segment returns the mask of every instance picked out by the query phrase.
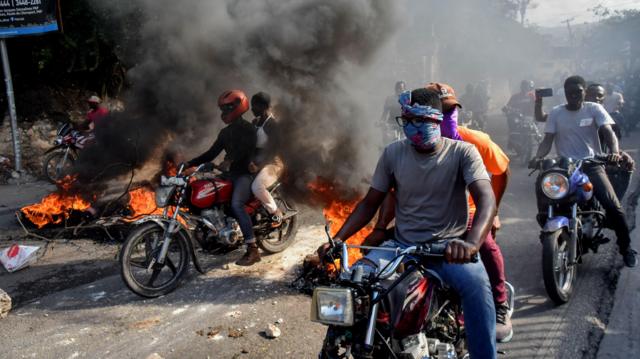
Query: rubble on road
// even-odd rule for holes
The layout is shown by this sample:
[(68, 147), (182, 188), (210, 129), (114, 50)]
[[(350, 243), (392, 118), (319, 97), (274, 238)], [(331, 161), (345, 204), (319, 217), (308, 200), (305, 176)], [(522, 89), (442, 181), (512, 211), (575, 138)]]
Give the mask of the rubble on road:
[(10, 296), (2, 289), (0, 287), (0, 319), (5, 318), (8, 314), (12, 307), (12, 300)]
[(232, 338), (238, 338), (243, 336), (244, 335), (244, 331), (242, 329), (238, 328), (228, 328), (228, 336)]
[(264, 333), (267, 338), (277, 338), (281, 336), (281, 331), (277, 326), (273, 324), (269, 324), (267, 328)]
[(153, 353), (151, 354), (144, 359), (165, 359), (162, 356), (157, 353)]

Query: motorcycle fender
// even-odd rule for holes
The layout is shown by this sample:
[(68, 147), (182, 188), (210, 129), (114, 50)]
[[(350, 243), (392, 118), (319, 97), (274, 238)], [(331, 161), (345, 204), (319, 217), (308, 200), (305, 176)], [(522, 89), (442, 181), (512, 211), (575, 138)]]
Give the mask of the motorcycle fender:
[(44, 154), (48, 154), (55, 151), (60, 150), (62, 149), (63, 151), (63, 146), (55, 146), (51, 148), (47, 150), (46, 150)]
[(543, 233), (552, 233), (563, 228), (565, 228), (569, 229), (569, 219), (566, 217), (561, 216), (557, 216), (547, 220), (542, 230)]
[[(195, 250), (196, 247), (195, 240), (191, 234), (191, 233), (182, 223), (178, 222), (178, 226), (173, 233), (176, 233), (182, 231), (188, 240), (187, 243), (192, 257), (192, 261), (197, 271), (204, 274), (205, 272), (200, 263), (196, 255)], [(135, 225), (137, 225), (149, 222), (154, 222), (165, 230), (168, 228), (170, 220), (166, 218), (159, 216), (148, 216), (132, 223)]]

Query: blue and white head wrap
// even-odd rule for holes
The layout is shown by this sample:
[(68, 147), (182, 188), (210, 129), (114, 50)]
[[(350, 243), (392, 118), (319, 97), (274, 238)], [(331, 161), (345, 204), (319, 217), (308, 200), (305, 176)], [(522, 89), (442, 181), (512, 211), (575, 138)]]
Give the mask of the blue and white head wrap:
[(399, 95), (398, 101), (401, 107), (403, 115), (409, 115), (414, 117), (418, 117), (427, 118), (440, 122), (443, 120), (443, 113), (439, 110), (430, 106), (417, 104), (411, 105), (411, 91), (405, 91)]

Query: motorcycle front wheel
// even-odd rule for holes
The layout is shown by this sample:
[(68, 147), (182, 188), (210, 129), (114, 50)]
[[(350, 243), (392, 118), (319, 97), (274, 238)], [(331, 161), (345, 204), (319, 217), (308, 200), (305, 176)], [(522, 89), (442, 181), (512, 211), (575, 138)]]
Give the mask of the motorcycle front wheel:
[(140, 226), (130, 233), (123, 246), (120, 253), (120, 263), (122, 279), (130, 290), (142, 297), (152, 298), (168, 294), (177, 287), (182, 277), (187, 273), (190, 259), (188, 240), (185, 234), (179, 231), (173, 236), (163, 265), (156, 263), (150, 266), (151, 261), (155, 258), (162, 248), (164, 228), (156, 223), (148, 223)]
[(48, 154), (45, 158), (43, 162), (43, 171), (44, 177), (52, 183), (55, 183), (66, 175), (70, 174), (73, 167), (74, 158), (70, 153), (65, 160), (65, 151), (55, 151)]
[(573, 291), (575, 282), (577, 275), (577, 265), (569, 263), (569, 247), (570, 235), (566, 229), (561, 229), (551, 233), (544, 233), (542, 240), (543, 247), (542, 262), (543, 276), (545, 288), (549, 296), (556, 304), (560, 305), (568, 302)]

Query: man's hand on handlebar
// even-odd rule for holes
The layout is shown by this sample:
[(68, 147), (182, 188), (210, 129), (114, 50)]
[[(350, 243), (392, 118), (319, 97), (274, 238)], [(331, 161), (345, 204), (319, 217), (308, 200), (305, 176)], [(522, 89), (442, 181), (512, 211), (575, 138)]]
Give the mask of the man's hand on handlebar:
[(469, 243), (458, 239), (450, 240), (445, 251), (445, 258), (447, 262), (457, 264), (463, 264), (468, 263), (472, 261), (472, 257), (476, 255), (479, 249), (475, 246)]

